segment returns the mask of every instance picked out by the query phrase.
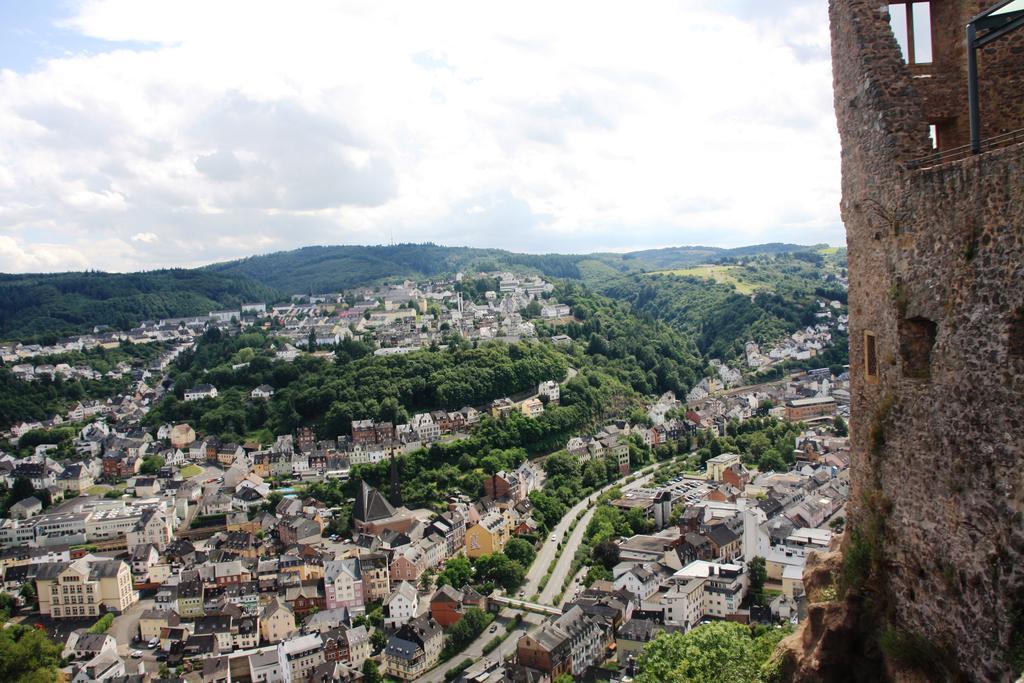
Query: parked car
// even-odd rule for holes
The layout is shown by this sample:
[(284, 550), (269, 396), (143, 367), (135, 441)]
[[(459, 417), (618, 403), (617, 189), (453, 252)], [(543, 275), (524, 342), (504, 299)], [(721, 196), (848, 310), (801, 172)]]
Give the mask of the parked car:
[(143, 657), (143, 652), (140, 650), (132, 650), (129, 655), (133, 658), (139, 658)]
[(147, 642), (147, 647), (151, 649), (157, 647), (159, 644), (159, 638), (155, 637), (151, 639)]

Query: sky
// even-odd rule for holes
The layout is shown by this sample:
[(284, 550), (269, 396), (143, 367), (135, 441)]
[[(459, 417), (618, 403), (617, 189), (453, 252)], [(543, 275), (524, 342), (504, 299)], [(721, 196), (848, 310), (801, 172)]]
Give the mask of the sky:
[(94, 269), (126, 271), (201, 264), (315, 244), (417, 242), (502, 248), (530, 253), (616, 251), (694, 244), (732, 247), (774, 241), (841, 244), (846, 240), (839, 216), (839, 145), (833, 111), (826, 4), (820, 0), (693, 0), (500, 2), (184, 0), (0, 0), (0, 273)]

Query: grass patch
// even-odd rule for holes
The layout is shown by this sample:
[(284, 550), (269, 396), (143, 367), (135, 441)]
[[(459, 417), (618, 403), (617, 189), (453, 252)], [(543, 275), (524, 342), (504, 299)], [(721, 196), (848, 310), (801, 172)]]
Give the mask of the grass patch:
[(948, 650), (938, 646), (923, 636), (899, 629), (886, 628), (879, 635), (879, 646), (886, 658), (904, 668), (927, 674), (930, 680), (941, 680), (945, 678), (944, 673), (950, 671)]
[(755, 286), (737, 275), (743, 271), (740, 267), (728, 265), (703, 265), (688, 268), (657, 271), (653, 274), (663, 274), (695, 277), (712, 280), (718, 284), (731, 285), (741, 294), (751, 294), (755, 292)]
[(197, 465), (193, 464), (189, 464), (180, 470), (180, 474), (181, 474), (183, 478), (191, 478), (200, 474), (203, 472), (203, 468), (202, 468)]

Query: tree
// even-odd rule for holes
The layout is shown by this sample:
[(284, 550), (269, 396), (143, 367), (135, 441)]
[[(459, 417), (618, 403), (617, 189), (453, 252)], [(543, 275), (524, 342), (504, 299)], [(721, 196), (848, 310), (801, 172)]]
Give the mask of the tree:
[(754, 604), (760, 605), (764, 605), (764, 585), (767, 578), (766, 559), (761, 556), (755, 556), (751, 560), (748, 566), (750, 585), (750, 591)]
[(58, 681), (61, 646), (51, 641), (43, 631), (21, 625), (12, 625), (0, 630), (0, 680), (11, 681), (25, 681), (33, 683), (53, 682)]
[(364, 683), (383, 683), (384, 679), (380, 673), (377, 663), (371, 659), (367, 659), (362, 666), (363, 679)]
[(388, 639), (386, 633), (376, 628), (371, 636), (371, 642), (374, 652), (380, 653), (387, 645)]
[(848, 436), (848, 428), (847, 424), (841, 415), (836, 415), (833, 421), (833, 428), (837, 436), (843, 437)]
[(140, 467), (140, 474), (149, 475), (154, 475), (158, 473), (161, 468), (165, 465), (165, 459), (157, 455), (151, 455), (145, 457)]
[(33, 582), (27, 581), (22, 586), (19, 594), (25, 601), (27, 605), (31, 606), (35, 604), (37, 599), (36, 589)]
[(15, 599), (8, 593), (4, 592), (0, 594), (0, 624), (6, 622), (10, 617), (11, 613), (16, 607)]
[(625, 516), (625, 520), (633, 534), (645, 534), (652, 530), (654, 526), (653, 520), (648, 519), (642, 509), (638, 508), (633, 508), (628, 511)]
[(510, 559), (507, 555), (499, 552), (479, 557), (476, 561), (476, 568), (479, 581), (488, 582), (503, 587), (507, 593), (513, 593), (523, 581), (525, 571), (524, 566)]
[(619, 547), (613, 540), (607, 539), (595, 545), (592, 554), (594, 560), (599, 563), (606, 569), (611, 570), (619, 561)]
[(430, 589), (435, 575), (435, 572), (433, 568), (428, 568), (423, 573), (420, 580), (420, 585), (421, 589), (426, 591)]
[(462, 651), (480, 635), (491, 621), (487, 614), (477, 608), (469, 608), (459, 621), (452, 625), (448, 631), (443, 656), (449, 658)]
[(447, 561), (442, 571), (438, 574), (436, 582), (437, 586), (449, 585), (456, 588), (460, 588), (470, 582), (473, 576), (473, 568), (468, 558), (463, 555), (456, 555)]
[(783, 629), (770, 629), (759, 633), (747, 626), (729, 621), (720, 621), (700, 626), (686, 633), (661, 634), (644, 646), (638, 661), (639, 674), (636, 678), (637, 683), (663, 683), (667, 681), (682, 683), (726, 682), (733, 683), (752, 683), (761, 680), (760, 672), (778, 642), (788, 632)]
[(35, 495), (35, 490), (32, 485), (31, 480), (23, 477), (19, 477), (14, 480), (9, 497), (10, 504), (13, 504), (32, 496)]
[(506, 544), (504, 551), (507, 556), (524, 567), (530, 566), (536, 556), (536, 551), (532, 545), (526, 540), (519, 538), (511, 538)]

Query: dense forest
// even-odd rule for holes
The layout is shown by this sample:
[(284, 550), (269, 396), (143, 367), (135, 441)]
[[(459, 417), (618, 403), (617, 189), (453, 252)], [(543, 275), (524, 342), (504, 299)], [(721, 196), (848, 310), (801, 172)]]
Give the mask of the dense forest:
[[(260, 332), (227, 337), (214, 330), (208, 332), (195, 351), (183, 354), (174, 366), (175, 393), (157, 405), (146, 418), (153, 424), (172, 421), (190, 421), (207, 433), (243, 436), (265, 427), (273, 434), (289, 433), (302, 424), (317, 424), (322, 439), (349, 433), (352, 420), (369, 418), (405, 422), (410, 412), (437, 409), (454, 410), (466, 405), (475, 405), (535, 387), (540, 381), (563, 378), (567, 372), (567, 359), (549, 345), (489, 343), (474, 348), (467, 344), (455, 345), (445, 350), (425, 350), (403, 355), (373, 356), (365, 345), (351, 341), (341, 344), (337, 362), (305, 355), (289, 363), (273, 361), (270, 338)], [(185, 389), (199, 382), (213, 383), (221, 393), (217, 398), (188, 403), (180, 400)], [(268, 402), (248, 400), (250, 389), (266, 382), (277, 390)]]
[(568, 282), (558, 286), (553, 295), (572, 306), (576, 320), (558, 324), (538, 323), (538, 334), (564, 334), (586, 343), (585, 350), (576, 349), (577, 356), (589, 355), (591, 365), (602, 368), (635, 391), (645, 395), (659, 394), (670, 390), (683, 395), (703, 377), (705, 365), (699, 350), (686, 336), (647, 313), (605, 296), (600, 295), (577, 283)]
[(280, 296), (277, 292), (251, 279), (204, 270), (169, 269), (142, 273), (120, 274), (97, 272), (67, 273), (44, 275), (0, 275), (0, 339), (51, 341), (65, 335), (91, 331), (94, 326), (104, 325), (123, 330), (143, 320), (204, 314), (214, 310), (248, 301), (274, 301)]
[(43, 379), (27, 382), (15, 378), (9, 370), (0, 367), (0, 430), (18, 422), (48, 419), (57, 413), (62, 413), (75, 402), (84, 399), (105, 399), (125, 390), (131, 380), (125, 379), (83, 380)]

